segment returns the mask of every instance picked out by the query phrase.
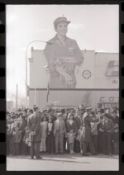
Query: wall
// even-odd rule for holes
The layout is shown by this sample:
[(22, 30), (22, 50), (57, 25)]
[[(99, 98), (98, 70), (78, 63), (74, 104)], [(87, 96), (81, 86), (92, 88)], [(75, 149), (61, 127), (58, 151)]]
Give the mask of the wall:
[[(80, 68), (76, 73), (77, 83), (77, 87), (76, 85), (77, 90), (50, 90), (49, 99), (49, 103), (54, 103), (54, 104), (66, 106), (67, 105), (72, 105), (76, 106), (81, 104), (82, 103), (87, 105), (91, 104), (92, 106), (96, 106), (99, 102), (101, 97), (104, 97), (104, 101), (109, 99), (109, 97), (115, 97), (116, 101), (117, 100), (119, 95), (118, 89), (119, 85), (119, 80), (118, 76), (119, 70), (118, 71), (119, 65), (118, 67), (119, 61), (119, 54), (115, 53), (104, 53), (92, 51), (84, 50), (82, 53), (84, 57), (84, 61)], [(49, 73), (47, 69), (46, 68), (47, 63), (44, 55), (42, 50), (36, 50), (32, 49), (32, 57), (30, 60), (30, 84), (29, 99), (30, 107), (31, 107), (35, 104), (41, 107), (46, 105), (47, 90), (41, 88), (47, 88), (49, 79)], [(78, 90), (78, 88), (82, 88), (84, 90)], [(36, 91), (35, 88), (40, 88)], [(91, 91), (87, 90), (85, 89), (91, 89)], [(99, 89), (96, 92), (95, 89)]]
[[(116, 90), (119, 86), (119, 82), (118, 75), (115, 76), (112, 72), (113, 72), (115, 68), (117, 70), (115, 71), (119, 73), (118, 67), (119, 69), (119, 54), (115, 53), (100, 53), (92, 51), (84, 50), (82, 53), (84, 57), (84, 61), (82, 65), (81, 64), (78, 70), (78, 67), (75, 71), (76, 79), (77, 81), (76, 88), (111, 88), (116, 88)], [(47, 63), (47, 62), (44, 55), (42, 50), (36, 50), (32, 49), (32, 57), (30, 60), (30, 87), (33, 88), (46, 88), (49, 80), (49, 72), (46, 67)], [(114, 66), (115, 63), (118, 66)], [(108, 72), (107, 74), (105, 73)]]
[[(49, 104), (61, 105), (64, 106), (71, 106), (69, 105), (76, 106), (82, 104), (86, 105), (90, 105), (94, 107), (99, 103), (102, 101), (106, 102), (110, 102), (112, 96), (113, 98), (114, 96), (113, 102), (118, 102), (118, 99), (119, 95), (118, 91), (96, 91), (76, 90), (50, 90), (49, 95)], [(47, 105), (47, 90), (40, 90), (36, 91), (32, 90), (31, 92), (30, 90), (30, 107), (33, 107), (34, 104), (38, 105), (40, 107), (45, 107), (43, 106)]]

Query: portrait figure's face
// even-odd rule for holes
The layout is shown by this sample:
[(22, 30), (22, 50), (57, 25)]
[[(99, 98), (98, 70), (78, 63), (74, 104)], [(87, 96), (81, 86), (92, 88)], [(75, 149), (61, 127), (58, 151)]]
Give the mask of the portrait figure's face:
[(68, 24), (64, 22), (62, 22), (57, 25), (55, 31), (56, 29), (57, 34), (62, 36), (66, 36), (66, 34), (68, 30)]

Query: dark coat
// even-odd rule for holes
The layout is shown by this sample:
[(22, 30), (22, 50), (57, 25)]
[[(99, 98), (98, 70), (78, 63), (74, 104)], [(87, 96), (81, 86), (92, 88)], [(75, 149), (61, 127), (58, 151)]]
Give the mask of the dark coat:
[(14, 139), (14, 143), (20, 143), (21, 142), (22, 134), (21, 130), (16, 130), (18, 131), (14, 131), (13, 135)]
[(67, 132), (70, 132), (72, 129), (75, 134), (77, 131), (77, 126), (75, 121), (74, 119), (72, 124), (69, 123), (69, 120), (67, 120), (66, 124), (66, 128)]
[[(53, 134), (54, 128), (54, 123), (52, 121), (52, 126), (50, 131), (48, 127), (47, 128), (47, 135)], [(49, 126), (49, 121), (48, 124)]]
[(105, 132), (110, 133), (112, 133), (114, 128), (114, 125), (112, 119), (108, 118), (106, 118), (104, 125)]
[(23, 139), (25, 135), (25, 129), (27, 125), (27, 120), (24, 118), (21, 119), (23, 120), (19, 123), (19, 127), (21, 131), (22, 135), (21, 139), (23, 140)]
[(38, 112), (33, 114), (32, 114), (29, 119), (28, 121), (28, 125), (30, 133), (32, 143), (33, 142), (40, 142), (41, 140), (41, 127), (40, 126), (41, 118)]
[(98, 125), (98, 132), (100, 132), (104, 133), (105, 127), (104, 129), (104, 124), (100, 122)]
[(84, 119), (85, 135), (84, 140), (86, 142), (91, 142), (92, 141), (91, 132), (91, 120), (89, 116), (86, 116)]
[(20, 124), (20, 128), (23, 132), (24, 131), (27, 125), (27, 120), (26, 119), (22, 119), (22, 122)]
[(75, 120), (77, 129), (79, 129), (82, 123), (81, 118), (77, 117), (73, 119)]

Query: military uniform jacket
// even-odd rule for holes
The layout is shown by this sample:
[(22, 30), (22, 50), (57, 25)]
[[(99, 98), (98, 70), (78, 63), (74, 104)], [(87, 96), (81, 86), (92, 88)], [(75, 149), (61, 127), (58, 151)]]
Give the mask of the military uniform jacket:
[[(56, 35), (55, 37), (48, 41), (48, 43), (45, 48), (44, 53), (46, 57), (48, 63), (50, 74), (50, 87), (55, 88), (59, 88), (57, 87), (63, 88), (70, 87), (70, 88), (75, 86), (76, 85), (75, 72), (75, 67), (83, 62), (83, 56), (81, 50), (80, 50), (76, 41), (67, 37), (65, 39), (64, 43), (61, 41), (60, 40)], [(73, 82), (70, 86), (65, 80), (65, 77), (58, 72), (57, 70), (57, 66), (61, 66), (65, 71), (66, 73), (72, 77)]]

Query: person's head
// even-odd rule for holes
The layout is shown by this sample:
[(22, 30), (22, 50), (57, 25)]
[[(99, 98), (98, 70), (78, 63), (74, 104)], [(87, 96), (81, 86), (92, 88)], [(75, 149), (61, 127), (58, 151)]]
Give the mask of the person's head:
[(110, 109), (108, 108), (106, 108), (105, 111), (106, 114), (109, 114), (110, 113)]
[(54, 28), (58, 35), (65, 36), (66, 36), (66, 34), (68, 30), (68, 23), (69, 25), (70, 21), (68, 21), (66, 17), (57, 17), (59, 18), (55, 19), (54, 24)]
[(67, 118), (67, 113), (64, 113), (63, 115), (63, 119), (66, 120)]
[(27, 114), (27, 109), (24, 109), (22, 112), (23, 116), (26, 116)]
[(29, 114), (33, 114), (33, 110), (31, 108), (29, 111)]
[(25, 117), (24, 112), (21, 116), (22, 120), (25, 120), (26, 119), (26, 115)]
[(100, 123), (102, 123), (104, 119), (104, 116), (102, 114), (100, 117)]
[(34, 112), (38, 111), (38, 108), (35, 104), (33, 108)]
[(101, 115), (105, 113), (105, 109), (101, 108), (100, 111), (100, 115)]
[(74, 117), (72, 113), (69, 113), (68, 115), (68, 119), (71, 120), (73, 120)]
[(89, 114), (91, 114), (92, 110), (92, 108), (93, 107), (89, 106), (86, 108), (86, 112)]
[(60, 112), (58, 113), (57, 114), (57, 119), (61, 119), (62, 117), (62, 113)]
[(100, 108), (96, 109), (96, 114), (100, 115), (100, 109), (98, 109)]
[(65, 109), (64, 108), (61, 110), (62, 114), (65, 114)]

